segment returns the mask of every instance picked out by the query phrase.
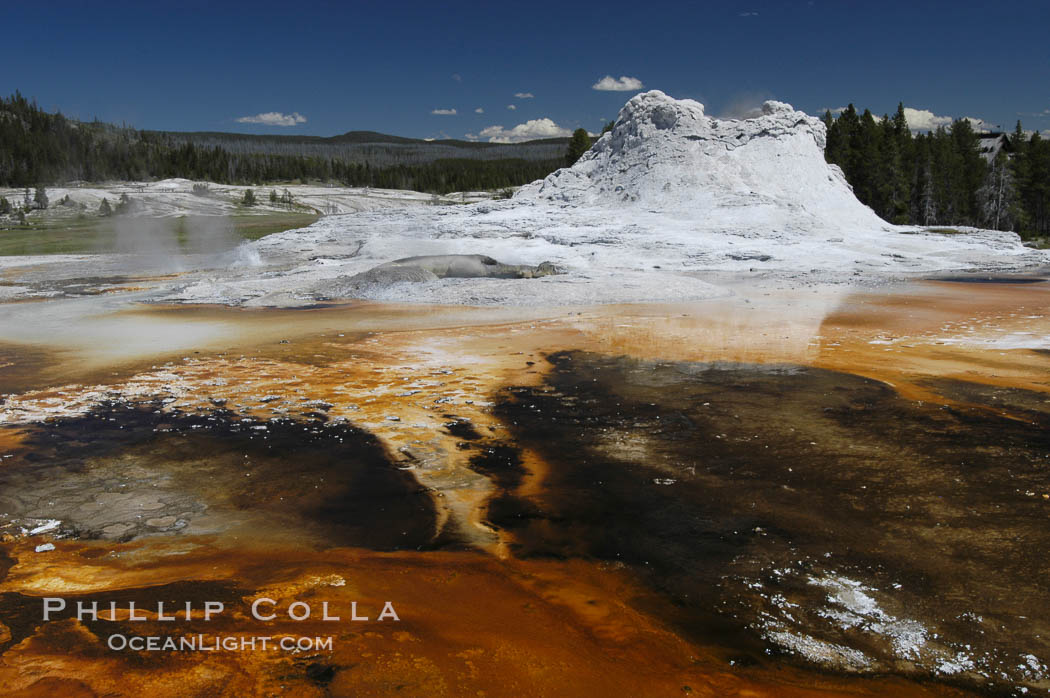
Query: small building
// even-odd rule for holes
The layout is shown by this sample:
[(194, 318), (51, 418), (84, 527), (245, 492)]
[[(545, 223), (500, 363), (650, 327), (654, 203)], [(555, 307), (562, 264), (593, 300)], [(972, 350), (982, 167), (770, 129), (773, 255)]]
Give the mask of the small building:
[(1013, 152), (1013, 146), (1009, 138), (1005, 133), (999, 132), (977, 133), (979, 151), (982, 157), (989, 163), (993, 162), (1001, 151), (1005, 151), (1008, 155)]

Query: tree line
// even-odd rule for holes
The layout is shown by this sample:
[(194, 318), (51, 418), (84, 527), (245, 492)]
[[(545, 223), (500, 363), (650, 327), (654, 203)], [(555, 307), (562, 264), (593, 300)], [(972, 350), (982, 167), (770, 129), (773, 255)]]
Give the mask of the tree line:
[(826, 161), (839, 166), (859, 199), (887, 221), (899, 224), (969, 226), (1016, 231), (1029, 238), (1050, 236), (1050, 143), (1037, 133), (1025, 134), (1020, 121), (1008, 139), (1008, 148), (1002, 148), (990, 162), (981, 154), (980, 138), (969, 121), (964, 118), (926, 133), (912, 133), (906, 119), (903, 104), (899, 104), (895, 114), (876, 119), (868, 109), (859, 115), (852, 103), (836, 117), (827, 111), (823, 118), (827, 131)]
[(428, 141), (391, 136), (379, 133), (355, 131), (331, 137), (241, 134), (230, 133), (145, 131), (147, 137), (166, 139), (171, 145), (179, 146), (191, 143), (197, 148), (211, 149), (217, 147), (233, 155), (249, 155), (256, 154), (324, 158), (359, 163), (369, 162), (374, 168), (402, 164), (418, 164), (441, 159), (461, 159), (497, 160), (504, 159), (549, 160), (559, 157), (563, 152), (568, 138), (558, 138), (507, 144), (454, 140)]
[[(143, 131), (96, 122), (78, 122), (44, 111), (17, 92), (12, 97), (0, 99), (0, 186), (21, 187), (72, 181), (144, 180), (180, 177), (229, 184), (260, 184), (266, 182), (314, 181), (339, 183), (344, 185), (413, 190), (443, 194), (455, 191), (499, 189), (521, 185), (546, 176), (562, 164), (562, 145), (544, 144), (550, 155), (546, 159), (457, 157), (381, 165), (319, 154), (308, 156), (259, 152), (232, 152), (218, 145), (202, 146), (158, 132)], [(467, 153), (465, 149), (451, 150), (446, 145), (434, 153)]]

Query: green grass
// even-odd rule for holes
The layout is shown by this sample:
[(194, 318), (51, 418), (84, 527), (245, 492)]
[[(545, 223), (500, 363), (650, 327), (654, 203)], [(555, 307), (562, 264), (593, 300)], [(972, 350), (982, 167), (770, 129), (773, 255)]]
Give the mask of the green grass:
[(0, 229), (0, 255), (57, 254), (91, 251), (100, 239), (100, 230), (102, 219), (93, 217), (63, 219), (61, 223), (48, 221)]
[[(115, 225), (134, 225), (136, 218), (102, 218), (93, 216), (35, 219), (31, 217), (29, 225), (0, 229), (0, 256), (55, 254), (73, 254), (114, 251), (116, 239)], [(277, 232), (308, 226), (320, 217), (314, 213), (290, 212), (271, 212), (273, 213), (236, 215), (214, 221), (241, 239), (255, 240)], [(193, 224), (193, 217), (182, 217), (167, 222), (172, 225), (180, 246), (185, 247), (187, 240), (187, 228)]]
[(317, 220), (320, 216), (316, 213), (288, 212), (275, 213), (261, 215), (249, 215), (235, 216), (231, 219), (234, 224), (235, 231), (243, 240), (256, 240), (271, 234), (308, 226)]

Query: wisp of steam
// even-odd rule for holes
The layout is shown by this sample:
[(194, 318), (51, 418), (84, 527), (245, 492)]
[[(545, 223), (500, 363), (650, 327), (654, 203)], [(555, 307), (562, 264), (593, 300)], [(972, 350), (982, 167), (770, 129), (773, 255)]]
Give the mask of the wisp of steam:
[(262, 264), (257, 251), (238, 237), (230, 218), (222, 215), (191, 215), (176, 217), (125, 216), (113, 217), (111, 243), (99, 252), (115, 252), (125, 255), (128, 263), (139, 273), (166, 273), (234, 266), (255, 266)]

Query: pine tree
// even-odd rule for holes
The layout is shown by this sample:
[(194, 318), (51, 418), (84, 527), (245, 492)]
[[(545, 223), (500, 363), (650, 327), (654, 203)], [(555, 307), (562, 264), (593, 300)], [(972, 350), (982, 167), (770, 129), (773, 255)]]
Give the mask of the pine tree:
[(241, 204), (248, 207), (256, 205), (257, 202), (253, 190), (249, 189), (246, 189), (242, 199)]
[(824, 119), (826, 130), (826, 137), (825, 158), (827, 162), (837, 165), (845, 171), (845, 165), (847, 149), (844, 130), (846, 124), (839, 119), (834, 119), (830, 111), (826, 111)]
[(572, 166), (591, 148), (591, 140), (587, 131), (583, 128), (579, 128), (574, 131), (567, 149), (565, 157), (565, 161), (567, 168)]
[(859, 200), (875, 209), (880, 215), (884, 215), (882, 203), (879, 199), (878, 174), (881, 168), (881, 158), (878, 126), (869, 110), (865, 110), (864, 114), (860, 117), (856, 132), (850, 143), (850, 152), (847, 165), (851, 183), (854, 188), (854, 192)]
[(981, 225), (997, 230), (1010, 230), (1015, 224), (1011, 213), (1016, 210), (1015, 197), (1015, 188), (1005, 150), (1000, 150), (989, 167), (984, 183), (978, 193), (981, 216)]
[(99, 207), (99, 214), (104, 217), (108, 217), (112, 215), (113, 211), (108, 199), (104, 198), (101, 203)]
[(901, 199), (897, 175), (900, 164), (898, 144), (894, 134), (893, 125), (887, 114), (878, 121), (876, 138), (878, 149), (874, 186), (876, 206), (874, 210), (887, 221), (896, 222), (900, 216), (898, 208)]
[(1026, 177), (1021, 189), (1021, 196), (1028, 218), (1028, 231), (1031, 236), (1042, 237), (1050, 236), (1050, 141), (1044, 140), (1039, 133), (1033, 133), (1026, 146)]
[(892, 122), (894, 132), (900, 142), (906, 138), (910, 138), (910, 132), (904, 110), (903, 103), (899, 101), (897, 110), (894, 115)]
[(927, 224), (949, 224), (957, 221), (956, 199), (953, 195), (953, 175), (955, 168), (950, 136), (944, 127), (940, 126), (929, 136), (930, 164), (929, 172), (931, 189), (931, 207), (934, 212)]
[(854, 106), (851, 102), (840, 115), (837, 121), (839, 129), (839, 158), (838, 162), (846, 174), (848, 180), (852, 183), (856, 177), (856, 173), (854, 169), (855, 159), (853, 154), (857, 148), (855, 142), (860, 130), (860, 120)]
[(46, 189), (42, 186), (37, 186), (35, 191), (34, 200), (34, 204), (41, 209), (47, 209), (49, 204), (48, 198), (46, 194)]
[(1012, 146), (1016, 152), (1020, 153), (1026, 144), (1026, 137), (1020, 120), (1017, 120), (1014, 131), (1010, 138)]
[(910, 205), (916, 164), (915, 162), (913, 138), (905, 116), (903, 104), (899, 102), (897, 110), (892, 120), (893, 136), (896, 143), (896, 154), (897, 160), (895, 164), (894, 204), (896, 215), (893, 222), (904, 224), (910, 222)]
[(952, 150), (951, 159), (951, 169), (949, 175), (953, 213), (952, 224), (977, 225), (979, 221), (978, 192), (985, 178), (986, 164), (979, 151), (979, 140), (970, 122), (966, 119), (958, 119), (951, 125), (950, 134)]
[(1024, 199), (1028, 178), (1028, 140), (1023, 130), (1021, 121), (1018, 120), (1010, 140), (1014, 152), (1009, 160), (1009, 168), (1015, 191), (1011, 216), (1015, 222), (1017, 232), (1022, 233), (1029, 230), (1030, 222)]

